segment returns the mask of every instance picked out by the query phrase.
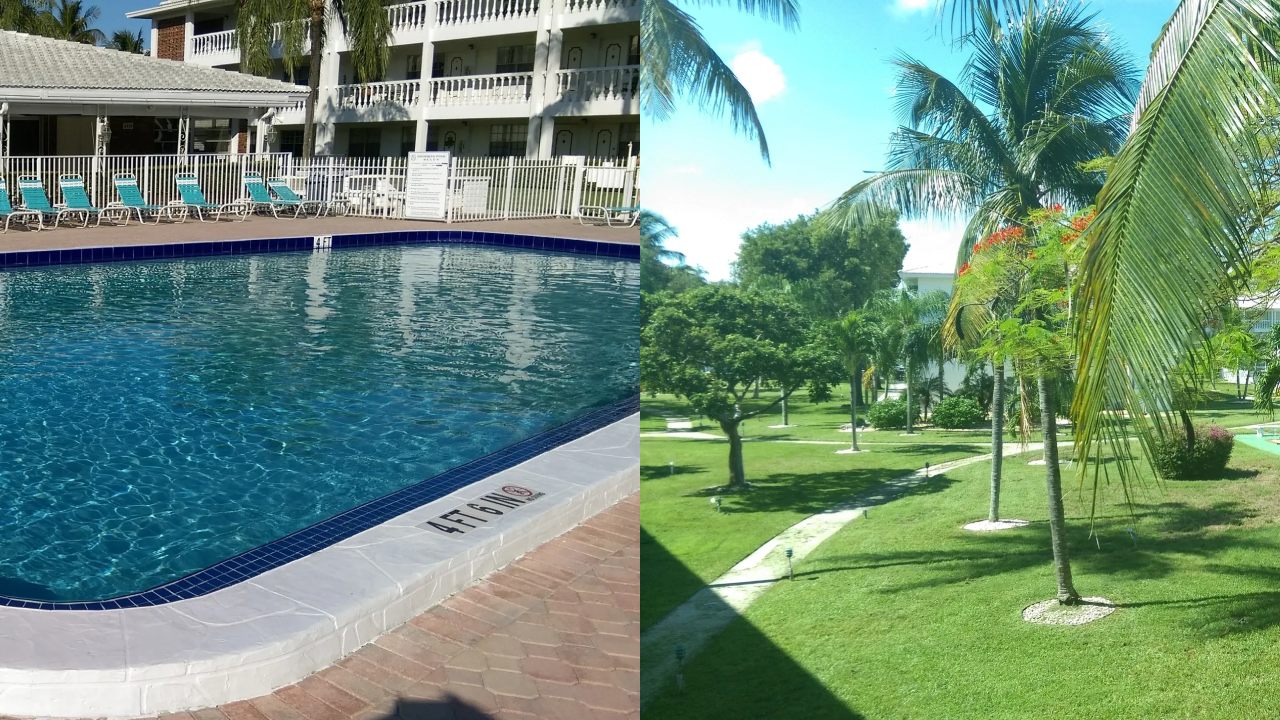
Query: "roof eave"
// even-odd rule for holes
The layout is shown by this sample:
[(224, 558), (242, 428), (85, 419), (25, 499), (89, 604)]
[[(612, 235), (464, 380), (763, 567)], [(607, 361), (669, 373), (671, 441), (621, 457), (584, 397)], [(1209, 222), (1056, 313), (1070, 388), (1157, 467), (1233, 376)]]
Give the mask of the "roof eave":
[(0, 86), (0, 100), (45, 103), (71, 103), (113, 105), (136, 105), (193, 106), (210, 105), (228, 107), (272, 107), (292, 104), (306, 100), (307, 92), (243, 91), (178, 91), (126, 89), (37, 88)]
[(127, 18), (134, 19), (149, 19), (183, 15), (191, 9), (214, 5), (230, 4), (225, 0), (192, 0), (188, 2), (179, 4), (165, 3), (155, 6), (125, 13)]

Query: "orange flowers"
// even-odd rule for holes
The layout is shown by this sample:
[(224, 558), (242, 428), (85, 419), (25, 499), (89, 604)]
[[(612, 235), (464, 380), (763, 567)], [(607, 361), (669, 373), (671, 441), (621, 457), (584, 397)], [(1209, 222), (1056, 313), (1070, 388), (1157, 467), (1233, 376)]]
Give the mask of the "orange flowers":
[(989, 248), (1006, 242), (1019, 240), (1025, 236), (1025, 230), (1020, 226), (1013, 226), (995, 232), (974, 245), (973, 253), (977, 254)]
[(1078, 217), (1072, 220), (1071, 225), (1074, 230), (1080, 232), (1085, 230), (1096, 216), (1096, 212), (1091, 210), (1087, 215)]
[(957, 273), (957, 276), (963, 276), (969, 272), (971, 268), (970, 264), (967, 262), (962, 264)]

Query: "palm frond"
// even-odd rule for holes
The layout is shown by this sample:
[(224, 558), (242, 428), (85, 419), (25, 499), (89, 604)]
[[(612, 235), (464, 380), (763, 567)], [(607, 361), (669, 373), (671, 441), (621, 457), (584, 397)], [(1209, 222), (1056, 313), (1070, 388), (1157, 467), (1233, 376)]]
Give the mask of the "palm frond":
[(1133, 134), (1115, 161), (1097, 202), (1098, 214), (1086, 235), (1087, 248), (1075, 297), (1078, 382), (1070, 411), (1077, 428), (1077, 448), (1084, 473), (1093, 472), (1096, 493), (1103, 452), (1120, 456), (1119, 481), (1127, 488), (1132, 476), (1127, 433), (1114, 411), (1125, 409), (1149, 458), (1155, 444), (1175, 427), (1173, 373), (1203, 342), (1202, 327), (1223, 287), (1231, 287), (1246, 268), (1249, 239), (1248, 222), (1257, 158), (1248, 156), (1258, 144), (1238, 141), (1251, 119), (1261, 112), (1260, 96), (1274, 96), (1280, 4), (1277, 0), (1186, 1), (1180, 7), (1160, 38), (1141, 97)]
[(799, 6), (797, 0), (683, 0), (687, 4), (698, 6), (721, 6), (734, 4), (740, 12), (758, 17), (782, 25), (785, 29), (792, 30), (799, 27)]
[(955, 171), (931, 168), (908, 168), (880, 173), (858, 183), (845, 192), (820, 214), (819, 223), (847, 227), (856, 224), (872, 222), (884, 212), (884, 207), (892, 208), (905, 217), (929, 217), (951, 218), (963, 216), (974, 208), (980, 199), (981, 185), (970, 176)]

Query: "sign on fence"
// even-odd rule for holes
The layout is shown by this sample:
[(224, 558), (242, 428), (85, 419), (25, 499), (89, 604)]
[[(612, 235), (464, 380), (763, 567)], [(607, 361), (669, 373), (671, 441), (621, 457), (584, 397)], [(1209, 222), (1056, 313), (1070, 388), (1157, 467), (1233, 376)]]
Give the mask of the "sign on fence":
[(414, 219), (430, 219), (441, 220), (446, 219), (449, 202), (448, 185), (451, 153), (445, 152), (409, 152), (405, 185), (405, 216)]

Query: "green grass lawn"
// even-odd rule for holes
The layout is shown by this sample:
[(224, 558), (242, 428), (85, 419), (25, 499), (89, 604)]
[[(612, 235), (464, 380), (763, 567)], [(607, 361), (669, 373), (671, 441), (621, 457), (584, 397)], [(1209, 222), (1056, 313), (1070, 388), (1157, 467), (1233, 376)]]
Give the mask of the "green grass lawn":
[[(1077, 588), (1085, 595), (1104, 595), (1121, 606), (1113, 616), (1076, 628), (1029, 625), (1020, 619), (1021, 609), (1054, 593), (1041, 467), (1007, 462), (1004, 516), (1033, 520), (1029, 528), (981, 536), (964, 532), (959, 526), (982, 515), (987, 502), (987, 464), (977, 464), (937, 478), (927, 492), (900, 499), (845, 527), (798, 566), (796, 580), (780, 582), (687, 664), (683, 693), (670, 687), (646, 707), (646, 719), (730, 717), (791, 718), (1215, 718), (1276, 717), (1280, 709), (1280, 625), (1280, 466), (1271, 455), (1237, 445), (1227, 478), (1214, 481), (1148, 482), (1131, 517), (1113, 488), (1098, 511), (1097, 542), (1089, 536), (1088, 505), (1067, 468), (1070, 537)], [(655, 591), (645, 563), (644, 594)], [(1124, 529), (1132, 524), (1138, 530), (1136, 547)], [(654, 500), (645, 480), (644, 512)]]
[(881, 482), (923, 467), (981, 452), (961, 443), (925, 442), (880, 447), (858, 455), (837, 455), (834, 447), (770, 442), (744, 443), (744, 461), (747, 477), (755, 489), (743, 494), (723, 496), (723, 512), (717, 514), (709, 499), (717, 493), (707, 490), (727, 483), (728, 443), (723, 441), (645, 438), (641, 445), (642, 594), (640, 623), (646, 628), (776, 534), (805, 517), (849, 501)]

